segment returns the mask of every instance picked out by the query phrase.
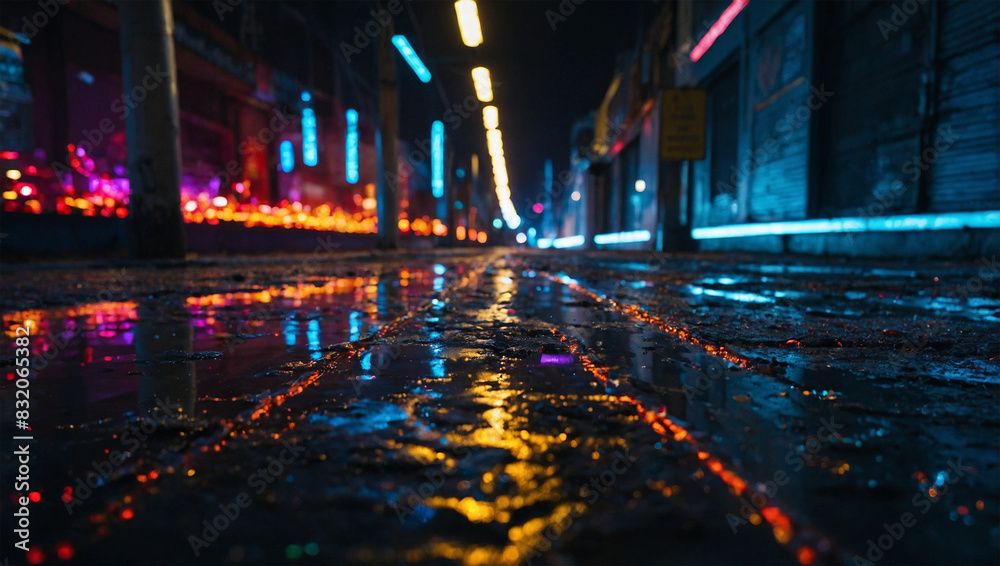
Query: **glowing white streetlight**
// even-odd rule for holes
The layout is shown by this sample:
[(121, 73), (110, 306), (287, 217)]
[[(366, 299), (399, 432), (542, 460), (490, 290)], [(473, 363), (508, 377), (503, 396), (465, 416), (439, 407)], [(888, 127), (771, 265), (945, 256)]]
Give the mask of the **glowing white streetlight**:
[(487, 130), (488, 153), (493, 157), (503, 155), (503, 150), (502, 135), (499, 129)]
[(477, 5), (475, 0), (459, 0), (455, 3), (455, 7), (463, 43), (467, 46), (471, 47), (475, 47), (481, 44), (483, 40)]
[(477, 67), (472, 70), (472, 76), (477, 97), (481, 102), (491, 102), (493, 98), (491, 79), (489, 70), (484, 67)]
[(498, 120), (498, 110), (496, 106), (491, 105), (484, 107), (483, 112), (484, 125), (487, 130), (493, 130), (498, 128), (499, 121)]

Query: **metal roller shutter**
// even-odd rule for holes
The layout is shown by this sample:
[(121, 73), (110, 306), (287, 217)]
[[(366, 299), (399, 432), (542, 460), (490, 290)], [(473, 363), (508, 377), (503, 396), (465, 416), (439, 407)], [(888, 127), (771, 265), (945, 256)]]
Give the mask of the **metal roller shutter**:
[(750, 81), (752, 126), (752, 152), (738, 160), (739, 171), (734, 171), (733, 180), (739, 177), (749, 178), (749, 214), (751, 221), (772, 221), (805, 218), (806, 208), (809, 131), (813, 109), (809, 106), (811, 90), (807, 79), (812, 67), (805, 58), (806, 21), (801, 4), (795, 6), (766, 28), (752, 45)]
[[(858, 215), (876, 202), (887, 203), (878, 214), (916, 211), (919, 191), (918, 183), (903, 173), (904, 164), (919, 153), (924, 118), (925, 90), (921, 79), (927, 65), (929, 9), (927, 4), (920, 5), (914, 0), (917, 9), (893, 30), (879, 26), (879, 21), (891, 21), (894, 6), (887, 2), (829, 2), (817, 4), (817, 29), (826, 29), (818, 75), (834, 94), (821, 111), (819, 181), (821, 186), (815, 211), (818, 216)], [(905, 183), (890, 198), (886, 197), (896, 181)]]
[[(939, 152), (926, 151), (927, 163), (933, 160), (927, 173), (929, 178), (927, 207), (932, 211), (993, 210), (1000, 208), (1000, 167), (998, 163), (998, 147), (1000, 143), (1000, 2), (950, 1), (938, 4), (940, 27), (936, 129), (930, 137), (931, 146), (937, 140), (943, 149)], [(948, 145), (948, 137), (955, 139)]]

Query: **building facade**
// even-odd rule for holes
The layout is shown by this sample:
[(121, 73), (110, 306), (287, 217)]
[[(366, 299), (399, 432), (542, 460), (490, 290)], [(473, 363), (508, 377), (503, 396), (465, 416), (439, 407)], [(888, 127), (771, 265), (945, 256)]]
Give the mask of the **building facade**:
[[(239, 40), (221, 26), (238, 15), (216, 15), (208, 5), (178, 1), (172, 3), (180, 124), (182, 171), (182, 200), (226, 198), (229, 202), (274, 205), (284, 202), (314, 208), (324, 205), (343, 208), (348, 214), (369, 212), (364, 203), (372, 194), (375, 180), (374, 117), (367, 101), (339, 87), (331, 68), (338, 64), (330, 54), (329, 60), (311, 61), (303, 71), (247, 48), (251, 39)], [(96, 184), (127, 187), (125, 117), (143, 100), (145, 92), (123, 93), (118, 15), (113, 2), (51, 2), (50, 14), (34, 2), (12, 3), (5, 11), (2, 23), (10, 32), (5, 45), (23, 67), (22, 80), (5, 80), (5, 90), (18, 95), (16, 99), (5, 96), (3, 152), (18, 159), (10, 167), (34, 171), (44, 209), (48, 210), (59, 198), (43, 199), (51, 183), (58, 198), (67, 185), (76, 186), (73, 194), (86, 196)], [(267, 22), (267, 33), (286, 36), (284, 42), (309, 41), (308, 27), (289, 16), (280, 21)], [(358, 163), (356, 175), (348, 175), (346, 154), (347, 110), (354, 108)], [(157, 69), (148, 69), (143, 88), (156, 89), (165, 81)], [(325, 53), (320, 49), (302, 49), (308, 53)]]
[[(863, 0), (833, 2), (729, 0), (703, 1), (669, 2), (620, 66), (595, 117), (595, 158), (587, 188), (596, 200), (593, 245), (666, 250), (693, 249), (848, 254), (986, 254), (997, 250), (1000, 207), (1000, 4), (959, 0), (882, 2)], [(704, 118), (689, 141), (703, 152), (683, 159), (663, 149), (669, 138), (699, 111)], [(671, 105), (684, 91), (703, 93), (703, 108), (680, 112)]]

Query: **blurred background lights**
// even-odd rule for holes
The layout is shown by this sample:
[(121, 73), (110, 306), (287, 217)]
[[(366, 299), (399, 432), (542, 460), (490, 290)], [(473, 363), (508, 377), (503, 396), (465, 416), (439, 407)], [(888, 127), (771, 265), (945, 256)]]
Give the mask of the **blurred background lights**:
[(477, 97), (481, 102), (491, 102), (493, 98), (491, 79), (489, 70), (484, 67), (477, 67), (472, 70), (472, 76)]
[(394, 45), (417, 76), (420, 81), (424, 83), (429, 83), (431, 78), (431, 73), (423, 63), (410, 44), (406, 37), (399, 35), (394, 35), (391, 40)]
[(481, 44), (483, 40), (477, 5), (474, 0), (459, 0), (454, 4), (457, 16), (463, 43), (469, 47), (475, 47)]
[(279, 145), (280, 166), (283, 172), (287, 173), (292, 171), (294, 167), (294, 151), (292, 142), (288, 140), (284, 140)]

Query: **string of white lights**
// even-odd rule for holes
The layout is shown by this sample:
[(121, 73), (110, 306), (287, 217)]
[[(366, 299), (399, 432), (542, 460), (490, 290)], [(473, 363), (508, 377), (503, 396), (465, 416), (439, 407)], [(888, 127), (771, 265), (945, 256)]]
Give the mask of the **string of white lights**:
[[(496, 106), (488, 105), (483, 108), (483, 119), (496, 189), (496, 194), (504, 220), (510, 229), (516, 229), (522, 224), (511, 199), (509, 180), (503, 148), (502, 136), (499, 126), (499, 114)], [(482, 44), (483, 38), (475, 0), (458, 0), (455, 5), (463, 43), (471, 48)], [(489, 103), (493, 101), (493, 96), (490, 72), (486, 67), (477, 67), (472, 70), (473, 82), (478, 100)]]

